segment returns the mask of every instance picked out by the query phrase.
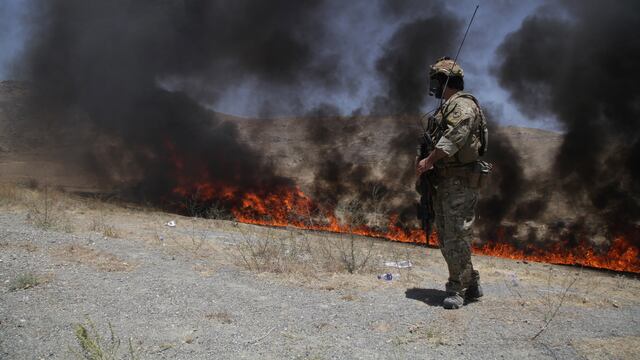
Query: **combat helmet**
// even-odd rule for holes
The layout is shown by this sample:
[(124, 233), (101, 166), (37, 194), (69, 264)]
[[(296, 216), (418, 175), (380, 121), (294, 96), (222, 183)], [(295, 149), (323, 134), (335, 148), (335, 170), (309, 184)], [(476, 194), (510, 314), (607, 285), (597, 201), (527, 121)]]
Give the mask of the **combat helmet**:
[(464, 74), (463, 69), (449, 57), (443, 57), (439, 59), (434, 64), (430, 66), (429, 76), (432, 77), (439, 73), (441, 73), (447, 76), (455, 77), (459, 77), (463, 78)]
[(450, 58), (448, 57), (442, 57), (436, 61), (433, 65), (430, 66), (429, 73), (429, 95), (437, 98), (441, 98), (444, 91), (445, 83), (448, 87), (452, 87), (460, 90), (464, 90), (464, 73), (461, 67)]

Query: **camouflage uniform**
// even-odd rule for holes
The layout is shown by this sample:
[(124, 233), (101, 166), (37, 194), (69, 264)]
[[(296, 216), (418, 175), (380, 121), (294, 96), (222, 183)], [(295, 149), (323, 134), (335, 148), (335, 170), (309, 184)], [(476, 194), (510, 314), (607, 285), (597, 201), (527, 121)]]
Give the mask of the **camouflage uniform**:
[(463, 295), (464, 289), (479, 283), (479, 273), (472, 268), (471, 255), (472, 226), (475, 219), (475, 207), (478, 199), (477, 184), (470, 184), (471, 167), (478, 158), (478, 150), (481, 146), (479, 128), (483, 120), (480, 109), (472, 96), (466, 93), (459, 91), (447, 100), (435, 117), (435, 121), (444, 128), (444, 133), (435, 147), (448, 155), (435, 163), (434, 192), (434, 208), (436, 216), (435, 220), (442, 252), (449, 268), (449, 280), (446, 285), (447, 292)]

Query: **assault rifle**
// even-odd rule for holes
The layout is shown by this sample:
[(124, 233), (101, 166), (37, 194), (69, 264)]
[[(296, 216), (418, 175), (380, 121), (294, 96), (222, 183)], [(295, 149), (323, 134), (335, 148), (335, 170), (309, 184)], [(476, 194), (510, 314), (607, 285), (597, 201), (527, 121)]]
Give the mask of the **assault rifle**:
[[(435, 214), (433, 206), (433, 181), (429, 178), (433, 176), (433, 171), (428, 171), (421, 174), (416, 189), (421, 195), (419, 203), (417, 203), (417, 216), (421, 223), (421, 227), (425, 232), (427, 245), (433, 228), (433, 223), (435, 218)], [(434, 117), (429, 117), (427, 128), (423, 132), (419, 142), (417, 162), (424, 159), (435, 149), (436, 142), (442, 134), (442, 132), (435, 122)]]

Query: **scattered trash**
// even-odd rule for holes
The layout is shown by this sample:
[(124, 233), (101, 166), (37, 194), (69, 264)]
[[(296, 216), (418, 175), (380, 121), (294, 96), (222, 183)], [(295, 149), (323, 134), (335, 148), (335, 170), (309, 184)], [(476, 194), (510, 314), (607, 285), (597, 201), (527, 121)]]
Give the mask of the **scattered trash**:
[(384, 264), (385, 266), (398, 268), (400, 269), (404, 268), (408, 268), (412, 267), (412, 263), (408, 260), (403, 260), (405, 261), (386, 261)]
[(168, 222), (164, 225), (171, 227), (176, 227), (176, 222), (173, 220), (172, 220)]
[(615, 308), (619, 308), (619, 306), (616, 302), (612, 301), (612, 306)]
[(396, 279), (400, 278), (400, 274), (385, 273), (385, 274), (378, 275), (377, 278), (380, 280), (390, 281)]

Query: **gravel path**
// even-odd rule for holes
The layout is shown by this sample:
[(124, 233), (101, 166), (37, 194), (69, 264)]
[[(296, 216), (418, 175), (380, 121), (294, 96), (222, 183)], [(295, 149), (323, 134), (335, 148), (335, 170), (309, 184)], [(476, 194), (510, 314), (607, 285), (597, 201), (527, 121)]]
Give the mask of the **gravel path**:
[[(441, 359), (527, 359), (637, 358), (640, 340), (640, 311), (638, 279), (618, 278), (606, 273), (585, 270), (582, 275), (604, 286), (598, 295), (586, 288), (571, 291), (571, 299), (564, 304), (547, 329), (536, 340), (531, 340), (549, 314), (537, 299), (545, 299), (545, 292), (557, 300), (563, 291), (562, 287), (544, 287), (513, 276), (511, 287), (504, 277), (484, 282), (486, 297), (457, 311), (444, 311), (439, 305), (443, 295), (441, 283), (428, 279), (419, 287), (388, 286), (383, 283), (369, 290), (324, 290), (282, 281), (274, 274), (255, 274), (219, 260), (172, 254), (159, 245), (128, 239), (107, 238), (96, 233), (78, 234), (41, 230), (30, 225), (24, 215), (3, 211), (0, 218), (0, 359), (69, 359), (78, 347), (72, 327), (89, 317), (103, 336), (108, 336), (107, 324), (111, 323), (117, 336), (123, 340), (122, 353), (126, 350), (126, 338), (133, 338), (140, 358), (161, 359)], [(120, 267), (108, 267), (59, 255), (71, 245), (103, 259), (103, 263), (122, 263)], [(10, 284), (18, 275), (32, 272), (47, 278), (46, 282), (29, 289), (10, 291)], [(207, 241), (222, 243), (234, 240), (234, 234), (219, 230), (206, 230)], [(528, 265), (478, 256), (474, 261), (499, 266), (506, 263), (524, 268)], [(515, 273), (530, 273), (549, 266), (534, 264)], [(442, 278), (442, 262), (432, 265)], [(214, 269), (203, 277), (197, 270), (202, 268)], [(608, 292), (616, 285), (624, 287), (617, 292)], [(425, 249), (435, 256), (438, 250)]]

